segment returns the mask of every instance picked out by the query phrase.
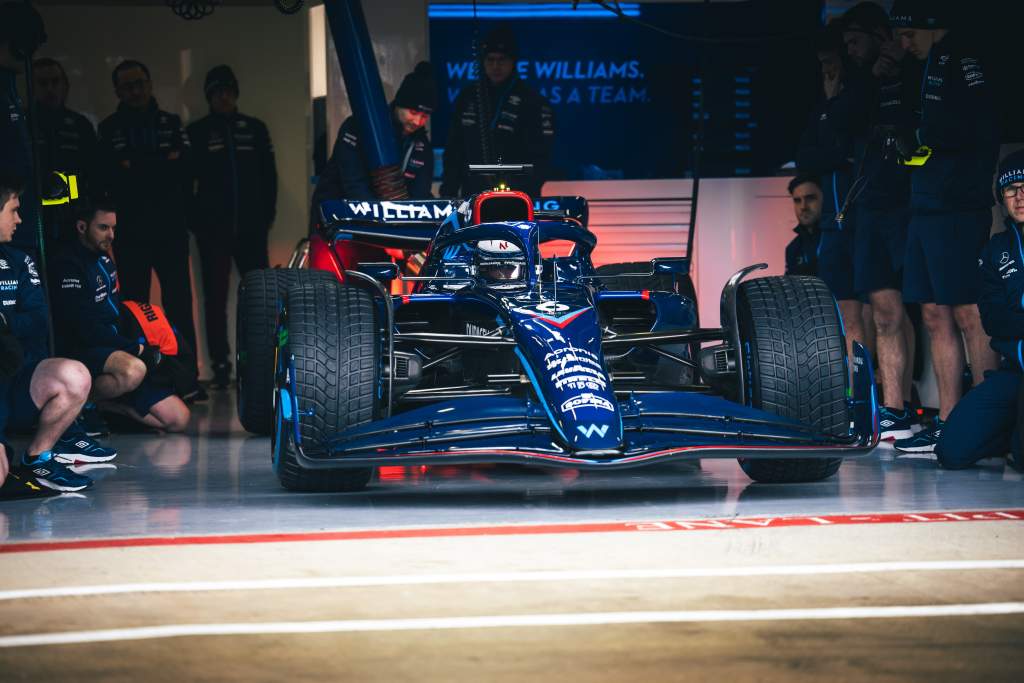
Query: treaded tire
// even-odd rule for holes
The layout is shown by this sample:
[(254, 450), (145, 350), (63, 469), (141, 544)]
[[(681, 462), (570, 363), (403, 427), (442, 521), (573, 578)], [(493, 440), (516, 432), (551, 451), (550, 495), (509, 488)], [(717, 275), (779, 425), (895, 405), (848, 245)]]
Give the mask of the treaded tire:
[[(679, 286), (678, 293), (696, 302), (695, 290), (690, 274), (680, 275), (669, 273), (658, 273), (650, 276), (640, 277), (630, 277), (626, 276), (605, 279), (601, 281), (608, 289), (619, 291), (634, 291), (641, 290), (664, 291), (676, 291), (675, 284), (678, 280)], [(609, 263), (595, 268), (596, 275), (618, 275), (624, 273), (643, 273), (651, 270), (650, 262)]]
[[(331, 281), (291, 287), (286, 294), (284, 321), (286, 333), (281, 359), (294, 358), (294, 385), (299, 415), (299, 430), (306, 455), (316, 457), (324, 454), (323, 440), (348, 428), (369, 422), (377, 416), (377, 394), (380, 371), (380, 340), (372, 296), (365, 290)], [(305, 469), (297, 462), (294, 440), (275, 436), (274, 440), (279, 459), (275, 467), (281, 484), (287, 489), (310, 492), (344, 492), (364, 489), (373, 474), (373, 468)]]
[[(796, 419), (824, 433), (840, 435), (848, 432), (850, 417), (846, 398), (847, 376), (846, 349), (844, 335), (834, 298), (825, 283), (815, 277), (761, 277), (741, 284), (738, 295), (738, 311), (740, 338), (748, 358), (749, 396), (753, 406), (782, 416)], [(819, 481), (836, 474), (843, 459), (740, 459), (740, 465), (746, 474), (757, 482), (780, 483)]]
[(265, 269), (248, 272), (239, 283), (236, 307), (236, 356), (237, 410), (240, 422), (247, 431), (258, 434), (270, 434), (273, 428), (274, 350), (274, 337), (279, 301), (290, 286), (321, 281), (337, 281), (330, 272), (304, 269)]

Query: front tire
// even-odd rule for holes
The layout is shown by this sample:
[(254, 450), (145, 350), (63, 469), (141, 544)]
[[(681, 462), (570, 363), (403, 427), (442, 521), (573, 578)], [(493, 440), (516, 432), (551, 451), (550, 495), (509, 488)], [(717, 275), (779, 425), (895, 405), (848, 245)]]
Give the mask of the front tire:
[[(845, 338), (835, 301), (828, 287), (817, 277), (760, 277), (741, 284), (738, 295), (738, 319), (741, 344), (748, 364), (748, 398), (752, 406), (781, 416), (795, 419), (824, 433), (836, 435), (847, 434), (850, 418), (846, 392), (848, 377)], [(821, 481), (835, 474), (842, 463), (842, 458), (791, 459), (740, 459), (741, 469), (757, 482), (782, 483)]]
[(372, 476), (374, 468), (305, 468), (298, 461), (298, 449), (291, 433), (292, 422), (284, 419), (283, 411), (298, 408), (299, 435), (304, 453), (312, 459), (326, 455), (325, 440), (341, 431), (370, 421), (377, 416), (377, 394), (380, 376), (380, 344), (373, 299), (367, 291), (331, 281), (293, 287), (287, 291), (280, 335), (279, 362), (283, 371), (278, 373), (279, 384), (276, 394), (277, 426), (274, 437), (274, 468), (285, 489), (310, 492), (344, 492), (364, 489)]

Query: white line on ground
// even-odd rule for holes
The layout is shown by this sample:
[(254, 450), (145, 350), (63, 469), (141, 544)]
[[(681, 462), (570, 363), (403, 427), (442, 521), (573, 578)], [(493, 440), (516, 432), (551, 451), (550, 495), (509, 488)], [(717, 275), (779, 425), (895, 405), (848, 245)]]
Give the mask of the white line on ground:
[(409, 585), (480, 583), (555, 582), (598, 580), (663, 579), (839, 574), (858, 573), (1024, 569), (1024, 559), (1003, 559), (999, 560), (959, 560), (787, 565), (745, 567), (545, 571), (368, 576), (314, 577), (249, 580), (146, 583), (54, 587), (0, 591), (0, 601), (7, 600), (60, 597), (75, 597), (141, 593), (306, 589)]
[(1024, 613), (1024, 602), (966, 604), (786, 609), (584, 613), (480, 616), (466, 617), (292, 622), (189, 624), (72, 632), (26, 634), (0, 637), (0, 648), (154, 639), (191, 636), (371, 632), (424, 630), (572, 626), (654, 623), (770, 621), (829, 620), (1011, 615)]

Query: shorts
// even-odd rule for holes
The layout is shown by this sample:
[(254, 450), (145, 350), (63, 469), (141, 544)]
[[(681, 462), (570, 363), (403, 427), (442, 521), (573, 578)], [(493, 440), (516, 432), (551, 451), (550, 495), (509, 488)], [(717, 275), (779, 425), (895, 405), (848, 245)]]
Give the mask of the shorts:
[(145, 417), (154, 405), (175, 394), (171, 388), (156, 384), (147, 377), (142, 382), (137, 388), (113, 400), (131, 409), (141, 417)]
[(854, 283), (856, 292), (864, 294), (886, 289), (901, 290), (903, 285), (903, 273), (910, 213), (905, 207), (886, 210), (861, 208), (857, 211), (857, 223), (854, 253)]
[(15, 376), (8, 381), (0, 384), (0, 435), (4, 435), (8, 427), (14, 431), (31, 431), (36, 425), (40, 412), (40, 408), (36, 406), (30, 395), (30, 388), (32, 376), (41, 361), (24, 365)]
[(993, 214), (987, 209), (932, 215), (914, 215), (909, 223), (903, 282), (904, 302), (929, 303), (951, 306), (977, 303), (980, 281), (978, 259), (989, 238)]
[(849, 227), (845, 230), (831, 230), (822, 232), (818, 252), (818, 275), (827, 285), (837, 300), (850, 300), (858, 298), (854, 287), (853, 232)]
[(119, 349), (104, 347), (99, 347), (75, 352), (68, 354), (68, 357), (81, 362), (86, 366), (93, 378), (103, 374), (105, 364), (110, 355)]

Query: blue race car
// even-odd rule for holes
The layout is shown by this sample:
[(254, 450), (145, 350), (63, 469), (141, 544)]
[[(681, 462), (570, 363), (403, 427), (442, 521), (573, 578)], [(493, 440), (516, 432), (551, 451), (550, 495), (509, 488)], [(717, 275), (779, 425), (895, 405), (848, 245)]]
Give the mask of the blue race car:
[[(851, 370), (835, 300), (821, 280), (808, 277), (770, 277), (741, 281), (763, 263), (740, 270), (724, 286), (721, 301), (722, 328), (701, 328), (689, 278), (689, 259), (655, 259), (640, 273), (621, 266), (594, 268), (591, 258), (597, 237), (586, 229), (587, 203), (577, 196), (543, 203), (559, 209), (542, 211), (523, 193), (498, 189), (462, 201), (324, 202), (324, 227), (311, 240), (306, 260), (311, 267), (251, 273), (241, 285), (239, 330), (251, 340), (239, 356), (240, 387), (240, 412), (258, 432), (270, 416), (273, 468), (285, 488), (306, 491), (355, 491), (367, 486), (375, 467), (498, 462), (600, 470), (713, 457), (737, 458), (746, 475), (761, 482), (812, 482), (834, 475), (844, 458), (866, 453), (877, 445), (879, 435), (874, 383), (868, 354), (858, 345)], [(389, 249), (400, 255), (426, 249), (418, 275), (403, 276), (393, 260), (367, 260)]]

